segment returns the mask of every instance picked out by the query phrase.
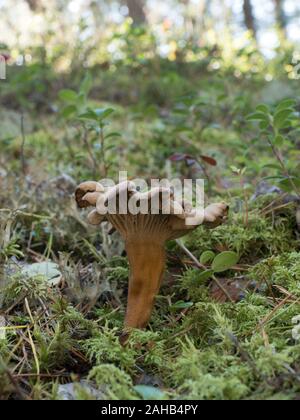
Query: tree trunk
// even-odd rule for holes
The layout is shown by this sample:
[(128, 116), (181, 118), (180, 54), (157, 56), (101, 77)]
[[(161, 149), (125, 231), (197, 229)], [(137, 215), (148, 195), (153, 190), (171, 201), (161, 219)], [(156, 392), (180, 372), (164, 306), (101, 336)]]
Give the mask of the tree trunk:
[(275, 13), (277, 26), (286, 34), (287, 21), (286, 16), (284, 10), (284, 0), (274, 0)]
[(255, 19), (252, 5), (251, 0), (244, 0), (243, 4), (244, 18), (245, 25), (248, 30), (251, 31), (255, 39), (257, 38), (257, 31)]
[(207, 0), (200, 0), (199, 5), (199, 20), (202, 28), (203, 27), (204, 27), (206, 11), (208, 7)]
[(128, 8), (129, 12), (129, 15), (132, 19), (134, 24), (137, 25), (141, 25), (145, 23), (146, 23), (146, 14), (144, 8), (144, 0), (126, 0), (126, 4)]
[(27, 3), (32, 11), (36, 12), (40, 11), (43, 7), (42, 2), (39, 0), (26, 0)]

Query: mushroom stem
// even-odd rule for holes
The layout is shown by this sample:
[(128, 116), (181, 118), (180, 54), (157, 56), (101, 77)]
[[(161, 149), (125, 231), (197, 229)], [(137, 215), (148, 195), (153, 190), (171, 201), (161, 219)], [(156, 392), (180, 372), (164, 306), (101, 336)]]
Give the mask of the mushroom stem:
[(129, 283), (128, 300), (127, 310), (125, 322), (125, 328), (145, 328), (149, 321), (156, 296), (159, 290), (161, 284), (165, 266), (166, 257), (163, 243), (148, 242), (137, 243), (127, 241), (126, 246), (131, 272)]

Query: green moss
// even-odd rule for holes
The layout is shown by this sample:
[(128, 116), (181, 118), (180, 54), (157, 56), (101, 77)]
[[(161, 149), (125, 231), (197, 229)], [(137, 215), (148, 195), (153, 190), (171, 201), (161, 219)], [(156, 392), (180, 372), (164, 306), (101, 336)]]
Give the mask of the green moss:
[(271, 285), (276, 285), (285, 287), (292, 294), (299, 296), (300, 294), (300, 253), (296, 252), (286, 253), (279, 256), (273, 256), (263, 260), (251, 269), (249, 275), (254, 278), (262, 282), (267, 281)]
[(132, 373), (136, 371), (137, 367), (140, 369), (153, 369), (158, 370), (164, 366), (164, 343), (159, 334), (148, 331), (133, 331), (126, 346), (125, 347), (120, 344), (116, 329), (112, 329), (107, 325), (98, 332), (94, 337), (82, 342), (82, 347), (85, 352), (91, 361), (97, 364), (108, 363), (113, 363), (127, 372)]
[(179, 387), (180, 395), (183, 399), (210, 400), (232, 400), (245, 398), (249, 392), (247, 381), (251, 375), (248, 367), (244, 364), (237, 365), (237, 360), (233, 356), (221, 354), (217, 354), (210, 350), (202, 352), (195, 347), (192, 342), (188, 341), (183, 347), (182, 355), (177, 359), (172, 372), (172, 379), (175, 380), (175, 385)]
[(64, 330), (58, 322), (53, 331), (44, 331), (37, 327), (33, 330), (33, 335), (35, 340), (35, 344), (40, 367), (43, 371), (54, 369), (62, 368), (70, 359), (70, 351), (75, 343), (74, 342), (70, 334), (72, 332), (69, 330)]
[(49, 296), (49, 290), (46, 283), (44, 276), (39, 276), (41, 275), (31, 277), (25, 276), (21, 274), (17, 274), (9, 278), (8, 285), (5, 290), (4, 297), (4, 305), (8, 306), (14, 304), (21, 303), (26, 297), (31, 303), (36, 303), (39, 299), (46, 300)]
[(93, 381), (97, 384), (101, 398), (99, 399), (108, 400), (131, 400), (138, 399), (137, 395), (134, 390), (132, 381), (129, 375), (112, 364), (101, 364), (103, 365), (96, 366), (91, 370), (88, 376), (88, 380)]
[(125, 348), (120, 344), (116, 329), (112, 329), (106, 326), (97, 334), (92, 338), (85, 340), (81, 343), (83, 351), (85, 352), (90, 361), (99, 365), (104, 363), (107, 364), (115, 364), (128, 372), (132, 372), (134, 370), (135, 362), (135, 354), (133, 350), (129, 348)]
[(293, 227), (290, 220), (285, 217), (276, 217), (275, 222), (270, 218), (264, 218), (256, 212), (250, 215), (248, 225), (244, 225), (242, 216), (237, 214), (231, 215), (227, 223), (211, 231), (201, 227), (193, 232), (188, 238), (187, 243), (188, 248), (194, 251), (197, 256), (200, 256), (203, 251), (210, 250), (222, 250), (226, 249), (234, 251), (238, 253), (244, 261), (252, 261), (263, 256), (276, 255), (289, 251), (293, 246), (297, 249), (298, 244), (294, 236)]

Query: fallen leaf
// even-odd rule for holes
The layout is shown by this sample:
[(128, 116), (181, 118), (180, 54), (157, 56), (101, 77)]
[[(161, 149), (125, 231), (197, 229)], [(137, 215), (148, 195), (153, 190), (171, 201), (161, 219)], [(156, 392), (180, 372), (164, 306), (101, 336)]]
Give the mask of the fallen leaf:
[(212, 166), (217, 166), (217, 161), (213, 158), (208, 156), (202, 155), (200, 156), (203, 161)]

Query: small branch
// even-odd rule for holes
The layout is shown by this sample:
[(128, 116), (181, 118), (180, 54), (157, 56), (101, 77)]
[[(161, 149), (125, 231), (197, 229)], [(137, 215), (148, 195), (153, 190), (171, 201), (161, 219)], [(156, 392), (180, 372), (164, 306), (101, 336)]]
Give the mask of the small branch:
[(32, 351), (34, 358), (36, 366), (37, 376), (41, 375), (40, 374), (40, 366), (37, 353), (36, 348), (33, 341), (30, 331), (29, 327), (27, 330)]
[(286, 167), (284, 162), (278, 151), (275, 146), (269, 138), (267, 136), (267, 140), (273, 152), (273, 153), (281, 166), (283, 171), (283, 174), (286, 176), (290, 183), (295, 193), (297, 194), (298, 198), (300, 198), (300, 192), (298, 188), (294, 182), (287, 168)]
[(9, 380), (14, 388), (16, 393), (22, 401), (23, 400), (28, 400), (28, 398), (27, 396), (22, 390), (19, 386), (17, 381), (16, 380), (16, 379), (11, 372), (4, 364), (0, 358), (0, 364), (1, 364), (3, 369)]
[(206, 271), (206, 267), (198, 261), (198, 260), (185, 246), (180, 240), (176, 240), (176, 242), (179, 246), (193, 261), (198, 268), (205, 269)]
[(3, 208), (2, 209), (1, 207), (0, 212), (6, 213), (10, 213), (15, 216), (16, 215), (20, 215), (26, 217), (30, 217), (42, 220), (45, 219), (45, 220), (49, 220), (53, 218), (52, 216), (47, 216), (39, 215), (31, 213), (24, 212), (20, 210), (17, 209), (15, 210)]
[[(258, 331), (272, 320), (274, 319), (274, 316), (278, 310), (284, 306), (285, 304), (289, 302), (289, 301), (293, 296), (292, 294), (288, 294), (281, 302), (262, 320), (259, 323), (256, 327), (255, 331)], [(292, 307), (300, 301), (300, 299), (297, 299), (296, 301), (292, 303)]]
[(217, 285), (222, 291), (229, 300), (231, 303), (235, 303), (233, 299), (230, 295), (226, 289), (215, 276), (212, 276), (213, 279)]
[(24, 115), (22, 112), (21, 119), (21, 133), (22, 141), (20, 154), (21, 162), (21, 166), (23, 175), (26, 176), (26, 167), (25, 150), (25, 146), (26, 140), (24, 122)]
[(72, 377), (72, 375), (71, 373), (61, 374), (39, 374), (29, 373), (27, 374), (17, 374), (13, 376), (13, 377), (17, 379), (20, 378), (50, 378), (48, 379), (55, 378), (67, 378)]
[(108, 167), (107, 162), (106, 164), (105, 147), (105, 142), (104, 129), (105, 128), (101, 127), (100, 135), (101, 151), (101, 157), (103, 165), (103, 175), (105, 179), (107, 177)]
[(94, 156), (94, 154), (88, 139), (88, 130), (85, 128), (84, 127), (83, 140), (84, 144), (87, 150), (89, 156), (93, 165), (93, 170), (94, 176), (97, 176), (97, 162)]

